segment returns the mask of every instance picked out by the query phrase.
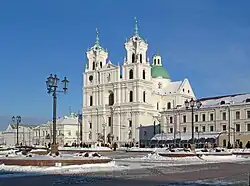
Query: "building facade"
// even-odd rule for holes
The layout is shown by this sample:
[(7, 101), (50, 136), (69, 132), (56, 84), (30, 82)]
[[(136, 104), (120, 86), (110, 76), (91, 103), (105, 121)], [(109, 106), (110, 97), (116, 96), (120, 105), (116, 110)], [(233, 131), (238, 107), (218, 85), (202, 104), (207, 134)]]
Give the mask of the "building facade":
[[(227, 146), (229, 141), (231, 145), (240, 144), (238, 143), (242, 142), (244, 147), (249, 140), (250, 142), (250, 94), (235, 94), (237, 95), (221, 96), (220, 97), (204, 98), (200, 99), (202, 105), (199, 109), (194, 107), (194, 133), (195, 138), (215, 138), (219, 146)], [(189, 109), (187, 110), (184, 106), (179, 108), (175, 108), (171, 110), (163, 111), (161, 117), (162, 125), (164, 125), (164, 139), (170, 140), (174, 138), (182, 138), (191, 139), (191, 120), (191, 110)], [(160, 135), (157, 136), (160, 138)]]
[[(77, 143), (79, 144), (81, 140), (81, 134), (80, 136), (81, 128), (81, 124), (78, 118), (78, 115), (77, 115), (73, 113), (69, 116), (65, 116), (56, 120), (56, 129), (57, 135), (56, 139), (58, 144), (61, 146), (68, 144), (68, 145), (72, 145), (72, 143)], [(53, 141), (53, 132), (52, 128), (53, 124), (50, 120), (48, 123), (44, 124), (38, 126), (33, 129), (34, 138), (33, 139), (33, 143), (37, 145), (43, 145), (54, 142)]]
[(138, 26), (136, 21), (134, 34), (124, 43), (126, 53), (122, 65), (115, 65), (109, 60), (107, 50), (100, 46), (98, 31), (95, 44), (86, 52), (87, 56), (87, 60), (85, 70), (83, 74), (83, 106), (82, 110), (83, 116), (83, 141), (89, 143), (103, 142), (108, 143), (117, 142), (120, 144), (131, 142), (139, 142), (139, 126), (145, 126), (159, 123), (160, 115), (161, 111), (170, 109), (184, 103), (185, 99), (195, 98), (193, 91), (188, 79), (181, 81), (172, 81), (168, 73), (162, 64), (162, 57), (158, 54), (153, 56), (151, 62), (147, 54), (148, 46), (148, 42), (142, 38), (138, 31)]

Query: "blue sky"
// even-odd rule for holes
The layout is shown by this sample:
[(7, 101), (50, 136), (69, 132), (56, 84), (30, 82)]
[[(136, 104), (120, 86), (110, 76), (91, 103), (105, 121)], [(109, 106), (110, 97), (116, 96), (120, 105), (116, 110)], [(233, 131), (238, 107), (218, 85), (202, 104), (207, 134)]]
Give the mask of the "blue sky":
[(198, 98), (202, 97), (243, 92), (250, 92), (249, 82), (250, 78), (249, 70), (250, 66), (250, 1), (246, 0), (235, 1), (229, 0), (225, 1), (205, 0), (137, 0), (116, 1), (90, 0), (52, 0), (35, 1), (31, 0), (2, 0), (0, 4), (0, 75), (2, 82), (0, 98), (0, 116), (19, 115), (29, 117), (50, 118), (52, 111), (52, 98), (46, 93), (45, 78), (51, 73), (57, 73), (60, 77), (67, 76), (70, 80), (69, 91), (67, 95), (58, 96), (58, 115), (67, 114), (70, 106), (72, 111), (80, 111), (82, 100), (82, 75), (86, 59), (85, 54), (86, 50), (93, 45), (95, 38), (95, 28), (99, 29), (101, 45), (109, 50), (109, 59), (114, 63), (122, 62), (125, 55), (124, 41), (132, 35), (135, 15), (139, 24), (139, 31), (141, 36), (148, 40), (149, 44), (148, 56), (150, 57), (158, 51), (162, 56), (164, 64), (173, 80), (179, 80), (188, 77)]

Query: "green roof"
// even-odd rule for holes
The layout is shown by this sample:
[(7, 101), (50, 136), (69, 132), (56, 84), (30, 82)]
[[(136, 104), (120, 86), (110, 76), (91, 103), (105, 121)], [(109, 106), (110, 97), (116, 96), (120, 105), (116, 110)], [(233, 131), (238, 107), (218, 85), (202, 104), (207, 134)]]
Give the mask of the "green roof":
[(170, 79), (170, 77), (168, 73), (164, 67), (162, 66), (152, 66), (151, 71), (151, 75), (153, 78), (160, 77), (168, 79)]

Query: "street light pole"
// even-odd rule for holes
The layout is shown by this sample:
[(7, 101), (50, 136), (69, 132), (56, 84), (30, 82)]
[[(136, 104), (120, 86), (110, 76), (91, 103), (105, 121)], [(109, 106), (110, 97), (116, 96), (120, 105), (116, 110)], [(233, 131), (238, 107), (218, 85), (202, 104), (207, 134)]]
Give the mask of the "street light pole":
[(62, 92), (66, 94), (66, 93), (68, 89), (68, 84), (69, 82), (66, 77), (61, 81), (63, 85), (63, 90), (58, 90), (58, 83), (59, 79), (55, 73), (54, 77), (51, 73), (50, 75), (47, 79), (46, 83), (47, 87), (47, 92), (48, 94), (52, 94), (53, 100), (53, 139), (51, 149), (51, 153), (56, 153), (58, 152), (58, 148), (56, 142), (56, 115), (57, 97), (57, 93), (61, 93)]
[(195, 99), (194, 101), (192, 97), (190, 101), (186, 100), (185, 103), (186, 109), (188, 110), (191, 106), (191, 124), (192, 130), (191, 128), (192, 134), (192, 142), (193, 146), (195, 144), (194, 135), (194, 108), (196, 103), (196, 107), (199, 109), (201, 107), (202, 103), (198, 100), (195, 101)]
[(17, 133), (16, 140), (16, 144), (18, 147), (19, 143), (19, 125), (21, 122), (21, 118), (22, 120), (21, 116), (15, 116), (17, 117), (13, 116), (12, 118), (13, 124), (14, 124), (16, 120), (16, 126), (17, 124), (16, 128), (17, 127), (16, 129)]

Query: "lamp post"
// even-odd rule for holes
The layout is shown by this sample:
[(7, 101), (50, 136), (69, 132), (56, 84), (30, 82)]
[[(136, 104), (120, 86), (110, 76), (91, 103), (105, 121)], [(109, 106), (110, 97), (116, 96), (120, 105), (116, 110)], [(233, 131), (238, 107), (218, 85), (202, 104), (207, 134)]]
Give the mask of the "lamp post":
[(17, 130), (16, 143), (17, 147), (19, 144), (19, 125), (21, 122), (21, 118), (22, 120), (21, 116), (15, 116), (17, 117), (13, 116), (12, 119), (14, 125), (15, 121), (17, 126), (15, 127), (17, 127), (16, 130)]
[(63, 85), (63, 90), (58, 90), (58, 81), (60, 80), (55, 73), (54, 77), (51, 73), (50, 75), (46, 81), (47, 89), (47, 93), (52, 95), (53, 99), (53, 140), (51, 148), (51, 153), (56, 153), (58, 152), (58, 148), (56, 142), (56, 109), (57, 97), (57, 93), (66, 93), (68, 89), (68, 84), (69, 82), (66, 77), (61, 81)]
[(191, 125), (192, 129), (192, 144), (195, 144), (194, 139), (194, 109), (195, 105), (198, 109), (200, 108), (202, 104), (199, 100), (194, 100), (192, 97), (190, 101), (187, 100), (186, 99), (185, 104), (187, 111), (190, 107), (191, 109), (191, 117), (192, 127)]

